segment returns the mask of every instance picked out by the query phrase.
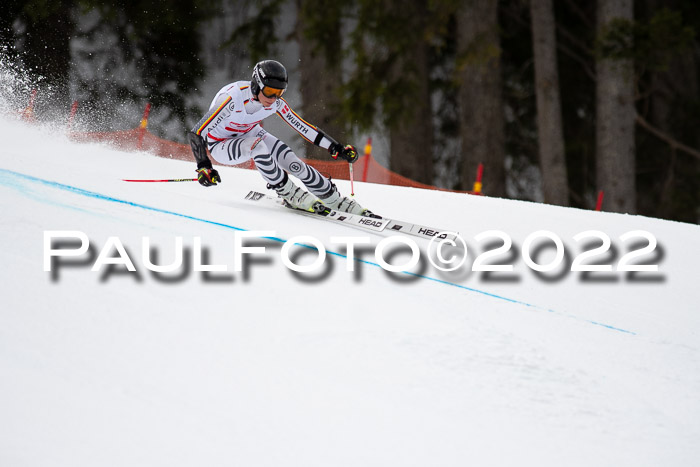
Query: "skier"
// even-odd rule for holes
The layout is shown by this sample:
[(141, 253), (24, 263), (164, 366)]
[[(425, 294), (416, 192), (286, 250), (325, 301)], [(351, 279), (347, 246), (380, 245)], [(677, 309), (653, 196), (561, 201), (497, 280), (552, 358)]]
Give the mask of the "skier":
[[(299, 117), (282, 97), (288, 82), (287, 70), (280, 62), (265, 59), (254, 66), (251, 81), (238, 81), (224, 86), (214, 98), (207, 113), (187, 135), (197, 163), (198, 182), (204, 186), (212, 186), (222, 181), (207, 155), (207, 144), (212, 157), (221, 164), (234, 165), (253, 159), (257, 169), (267, 183), (267, 187), (276, 191), (278, 195), (294, 208), (310, 211), (318, 210), (318, 200), (328, 208), (353, 214), (368, 215), (373, 214), (355, 201), (342, 196), (333, 183), (314, 168), (304, 162), (284, 143), (259, 125), (262, 120), (276, 113), (305, 139), (315, 145), (327, 149), (334, 159), (341, 158), (353, 164), (359, 157), (354, 146), (340, 144), (322, 131)], [(289, 178), (288, 172), (297, 177), (307, 187), (308, 192), (296, 186)]]

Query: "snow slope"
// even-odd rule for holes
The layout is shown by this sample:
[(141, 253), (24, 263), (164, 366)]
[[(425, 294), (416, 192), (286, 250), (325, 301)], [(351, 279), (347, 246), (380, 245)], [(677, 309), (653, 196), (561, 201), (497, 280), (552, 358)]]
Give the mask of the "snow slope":
[[(357, 199), (378, 213), (461, 232), (470, 252), (464, 267), (447, 274), (426, 263), (427, 242), (419, 239), (422, 263), (407, 273), (389, 273), (378, 264), (373, 248), (389, 235), (374, 235), (242, 200), (249, 190), (266, 191), (257, 172), (222, 167), (223, 184), (206, 190), (195, 183), (125, 183), (122, 178), (179, 178), (193, 176), (194, 164), (90, 145), (75, 145), (60, 133), (3, 119), (0, 169), (2, 310), (0, 321), (0, 466), (190, 465), (407, 466), (520, 465), (615, 466), (700, 465), (700, 288), (697, 281), (700, 227), (637, 216), (600, 213), (483, 197), (356, 183)], [(597, 262), (615, 265), (626, 252), (641, 246), (619, 238), (627, 232), (645, 230), (658, 239), (658, 247), (638, 261), (659, 266), (658, 272), (571, 273), (567, 266), (586, 247), (573, 236), (594, 229), (609, 236), (613, 248)], [(544, 229), (561, 237), (567, 253), (562, 267), (538, 275), (521, 256), (528, 235)], [(280, 260), (285, 240), (302, 235), (320, 240), (329, 253), (320, 271), (294, 275)], [(81, 231), (90, 239), (91, 251), (43, 270), (46, 231)], [(492, 262), (514, 264), (513, 272), (471, 272), (475, 256), (500, 244), (477, 235), (497, 229), (512, 237), (513, 247)], [(157, 265), (174, 261), (178, 236), (185, 246), (185, 266), (172, 273), (150, 273), (142, 260), (144, 236), (158, 252)], [(118, 266), (90, 270), (111, 237), (119, 238), (137, 272)], [(233, 271), (236, 234), (262, 230), (268, 238), (246, 243), (267, 249), (250, 257), (242, 271)], [(372, 238), (359, 252), (360, 261), (350, 261), (335, 236)], [(196, 237), (202, 242), (205, 264), (227, 266), (227, 272), (193, 272)], [(292, 247), (297, 264), (308, 264), (316, 257), (313, 249)], [(539, 265), (554, 258), (554, 248), (530, 248)], [(403, 249), (390, 257), (392, 264), (403, 264), (410, 255)], [(349, 192), (348, 182), (338, 181), (341, 191)], [(111, 246), (105, 255), (119, 257)]]

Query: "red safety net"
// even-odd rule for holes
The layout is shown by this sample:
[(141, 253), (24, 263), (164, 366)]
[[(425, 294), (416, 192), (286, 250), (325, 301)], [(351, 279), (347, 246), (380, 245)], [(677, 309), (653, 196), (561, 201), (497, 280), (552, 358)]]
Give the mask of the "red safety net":
[[(135, 151), (140, 150), (162, 157), (181, 160), (194, 161), (191, 149), (188, 145), (162, 139), (151, 133), (145, 128), (136, 128), (130, 130), (107, 132), (73, 133), (72, 138), (77, 141), (86, 142), (100, 142), (109, 144), (126, 151)], [(370, 154), (365, 153), (354, 165), (354, 177), (356, 181), (363, 181), (374, 183), (422, 188), (427, 189), (449, 191), (433, 186), (417, 182), (393, 172), (379, 164)], [(308, 159), (303, 160), (313, 166), (323, 174), (334, 179), (349, 180), (348, 164), (343, 161), (324, 161)], [(244, 168), (255, 169), (252, 160), (238, 166)]]

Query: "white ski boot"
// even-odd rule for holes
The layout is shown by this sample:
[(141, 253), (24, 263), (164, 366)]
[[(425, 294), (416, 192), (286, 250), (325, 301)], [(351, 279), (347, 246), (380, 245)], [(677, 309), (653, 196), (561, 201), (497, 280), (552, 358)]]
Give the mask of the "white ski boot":
[(268, 184), (268, 188), (274, 189), (280, 198), (284, 199), (287, 204), (293, 208), (311, 212), (315, 212), (314, 206), (319, 200), (313, 195), (298, 187), (286, 176), (285, 179), (277, 185), (273, 186)]
[(326, 206), (334, 210), (364, 216), (375, 217), (372, 212), (364, 208), (354, 200), (341, 196), (334, 184), (331, 184), (332, 188), (329, 194), (319, 197), (320, 201)]

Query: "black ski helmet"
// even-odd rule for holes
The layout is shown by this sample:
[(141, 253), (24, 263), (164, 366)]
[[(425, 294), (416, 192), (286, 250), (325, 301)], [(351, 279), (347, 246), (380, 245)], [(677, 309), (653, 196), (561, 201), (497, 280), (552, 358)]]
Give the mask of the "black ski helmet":
[(254, 68), (253, 71), (251, 83), (251, 90), (254, 96), (257, 96), (260, 92), (262, 88), (266, 86), (277, 89), (286, 89), (288, 81), (288, 77), (286, 69), (280, 62), (273, 60), (264, 60), (257, 63)]

